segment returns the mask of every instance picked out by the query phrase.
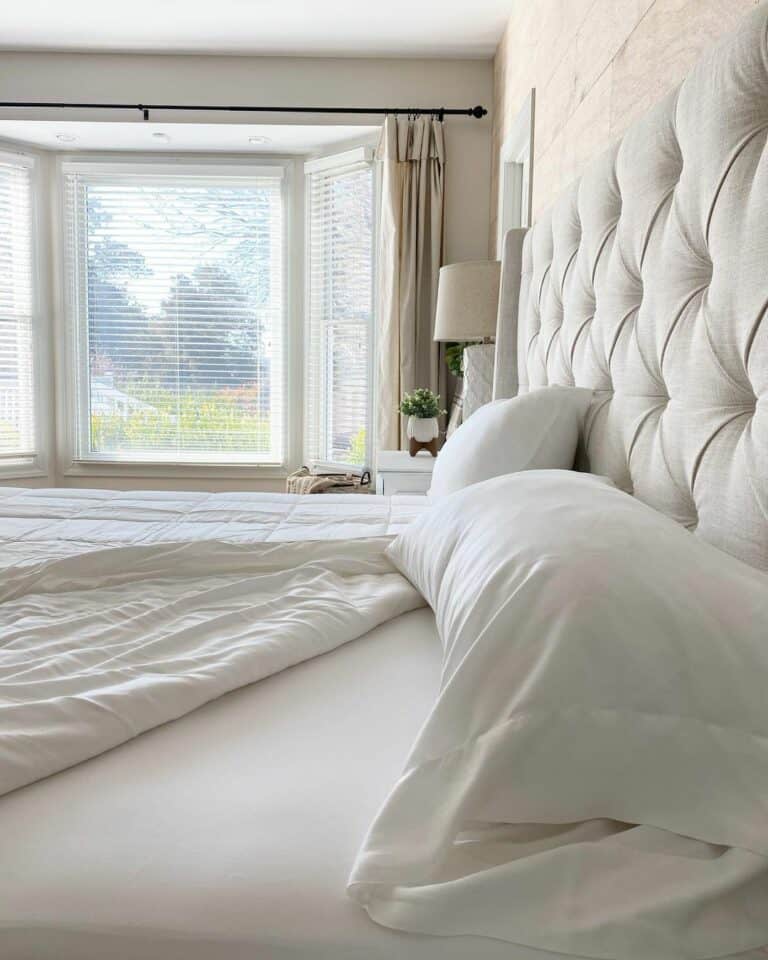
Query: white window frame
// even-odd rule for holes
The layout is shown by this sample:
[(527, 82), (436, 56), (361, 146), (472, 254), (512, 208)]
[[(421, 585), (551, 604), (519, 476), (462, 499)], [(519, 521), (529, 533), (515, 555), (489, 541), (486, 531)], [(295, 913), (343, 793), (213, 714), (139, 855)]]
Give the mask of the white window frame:
[(46, 208), (44, 200), (46, 196), (43, 163), (37, 154), (13, 149), (13, 145), (0, 142), (0, 157), (5, 162), (15, 163), (30, 170), (31, 208), (30, 236), (31, 240), (31, 285), (32, 371), (34, 423), (33, 449), (30, 457), (4, 463), (0, 460), (0, 482), (21, 479), (49, 478), (50, 459), (49, 454), (51, 430), (50, 353), (47, 318), (48, 308), (47, 260), (43, 242), (46, 233), (44, 220)]
[[(57, 281), (56, 300), (56, 341), (60, 346), (56, 354), (57, 385), (57, 450), (58, 472), (66, 478), (103, 477), (146, 479), (204, 479), (263, 480), (283, 478), (299, 463), (301, 445), (302, 377), (297, 375), (296, 354), (300, 349), (300, 337), (296, 331), (303, 313), (302, 292), (294, 289), (293, 278), (302, 275), (297, 269), (295, 251), (303, 246), (301, 235), (296, 239), (296, 184), (300, 182), (296, 169), (300, 162), (290, 157), (235, 157), (228, 155), (190, 158), (182, 155), (167, 155), (159, 164), (157, 156), (139, 156), (126, 163), (125, 155), (63, 155), (56, 162), (53, 235)], [(283, 312), (284, 452), (282, 464), (236, 463), (181, 463), (129, 461), (123, 462), (79, 458), (77, 452), (77, 431), (82, 413), (78, 408), (76, 337), (78, 333), (78, 318), (72, 315), (69, 298), (66, 256), (66, 202), (65, 179), (69, 173), (135, 173), (171, 176), (174, 168), (185, 175), (218, 178), (229, 170), (234, 178), (281, 170), (283, 181)]]
[[(310, 252), (311, 234), (309, 221), (311, 206), (310, 174), (342, 168), (357, 163), (372, 163), (374, 226), (373, 224), (371, 257), (373, 278), (371, 328), (369, 332), (368, 380), (369, 388), (367, 417), (369, 426), (366, 466), (372, 469), (375, 465), (377, 428), (375, 399), (376, 391), (376, 374), (378, 279), (377, 259), (380, 210), (381, 181), (380, 172), (374, 162), (375, 152), (373, 145), (366, 144), (308, 160), (304, 163), (304, 270), (305, 310), (309, 307), (310, 275)], [(303, 463), (308, 463), (309, 457), (305, 445), (305, 438), (302, 434)], [(310, 381), (307, 373), (309, 357), (305, 355), (304, 368), (304, 381)], [(304, 317), (304, 340), (307, 344), (308, 317)], [(340, 472), (349, 469), (349, 465), (340, 461), (337, 465)]]
[(535, 89), (532, 88), (513, 122), (512, 127), (500, 151), (497, 223), (497, 250), (501, 253), (504, 236), (509, 229), (530, 227), (532, 219), (535, 107)]

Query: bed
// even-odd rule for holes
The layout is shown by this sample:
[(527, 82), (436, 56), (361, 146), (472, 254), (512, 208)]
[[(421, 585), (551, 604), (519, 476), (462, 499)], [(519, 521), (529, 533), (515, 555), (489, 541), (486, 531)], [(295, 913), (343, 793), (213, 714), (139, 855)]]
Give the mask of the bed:
[[(432, 612), (405, 597), (402, 614), (378, 623), (363, 636), (221, 696), (110, 750), (0, 796), (0, 956), (7, 960), (234, 958), (495, 958), (540, 960), (562, 954), (479, 935), (433, 936), (399, 932), (374, 923), (344, 892), (361, 839), (400, 772), (412, 742), (424, 734), (441, 680), (441, 646)], [(524, 237), (511, 233), (505, 242), (495, 395), (499, 398), (551, 385), (575, 385), (595, 390), (580, 453), (582, 464), (751, 569), (768, 570), (768, 422), (764, 403), (768, 382), (765, 264), (768, 260), (768, 114), (768, 9), (764, 6), (745, 19), (739, 31), (708, 54), (685, 82), (597, 163)], [(217, 543), (236, 567), (248, 549), (300, 558), (299, 549), (330, 552), (336, 538), (354, 561), (357, 545), (388, 540), (428, 514), (424, 498), (316, 497), (5, 490), (0, 493), (0, 555), (14, 585), (28, 575), (58, 578), (72, 561), (110, 564), (126, 548), (139, 565), (171, 539), (193, 545), (194, 563), (207, 563)], [(766, 956), (755, 946), (735, 956)]]

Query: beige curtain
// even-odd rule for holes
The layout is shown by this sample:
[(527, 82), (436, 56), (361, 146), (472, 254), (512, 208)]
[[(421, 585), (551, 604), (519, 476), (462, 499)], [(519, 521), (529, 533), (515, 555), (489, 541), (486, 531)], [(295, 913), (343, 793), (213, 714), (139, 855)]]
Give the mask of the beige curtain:
[(378, 251), (377, 410), (378, 422), (377, 437), (378, 449), (402, 449), (405, 445), (404, 426), (396, 409), (403, 393), (418, 387), (428, 387), (441, 395), (443, 404), (447, 406), (448, 370), (440, 360), (439, 345), (432, 340), (439, 269), (443, 261), (445, 152), (442, 122), (432, 118), (405, 119), (387, 116), (376, 156), (382, 164), (382, 195)]

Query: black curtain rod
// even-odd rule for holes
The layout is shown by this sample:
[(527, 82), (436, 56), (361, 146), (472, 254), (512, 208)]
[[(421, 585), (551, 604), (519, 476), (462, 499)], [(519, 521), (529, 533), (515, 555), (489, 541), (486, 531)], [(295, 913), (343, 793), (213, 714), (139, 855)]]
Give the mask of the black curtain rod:
[(487, 109), (480, 105), (467, 109), (447, 108), (425, 108), (403, 107), (398, 108), (368, 107), (295, 107), (273, 106), (147, 104), (103, 103), (43, 102), (5, 101), (0, 103), (0, 108), (82, 109), (121, 110), (136, 110), (141, 112), (145, 121), (149, 119), (149, 111), (199, 111), (271, 113), (334, 114), (345, 115), (371, 115), (392, 114), (415, 115), (432, 115), (442, 119), (446, 116), (466, 116), (479, 119), (487, 115)]

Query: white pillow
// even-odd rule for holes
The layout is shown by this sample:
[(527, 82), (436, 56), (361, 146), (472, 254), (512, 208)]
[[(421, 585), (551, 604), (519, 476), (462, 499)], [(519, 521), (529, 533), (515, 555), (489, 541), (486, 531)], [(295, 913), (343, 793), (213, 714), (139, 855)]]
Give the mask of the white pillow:
[(531, 471), (496, 478), (439, 500), (390, 545), (387, 554), (433, 606), (444, 652), (440, 692), (397, 782), (369, 832), (351, 879), (350, 891), (379, 923), (423, 933), (480, 935), (568, 955), (635, 960), (731, 956), (768, 942), (768, 576), (726, 555), (601, 478), (581, 472)]
[(533, 469), (572, 469), (582, 423), (592, 397), (592, 390), (572, 387), (547, 387), (510, 399), (495, 401), (480, 408), (451, 436), (441, 450), (433, 469), (430, 496), (441, 497), (467, 486), (498, 476)]

